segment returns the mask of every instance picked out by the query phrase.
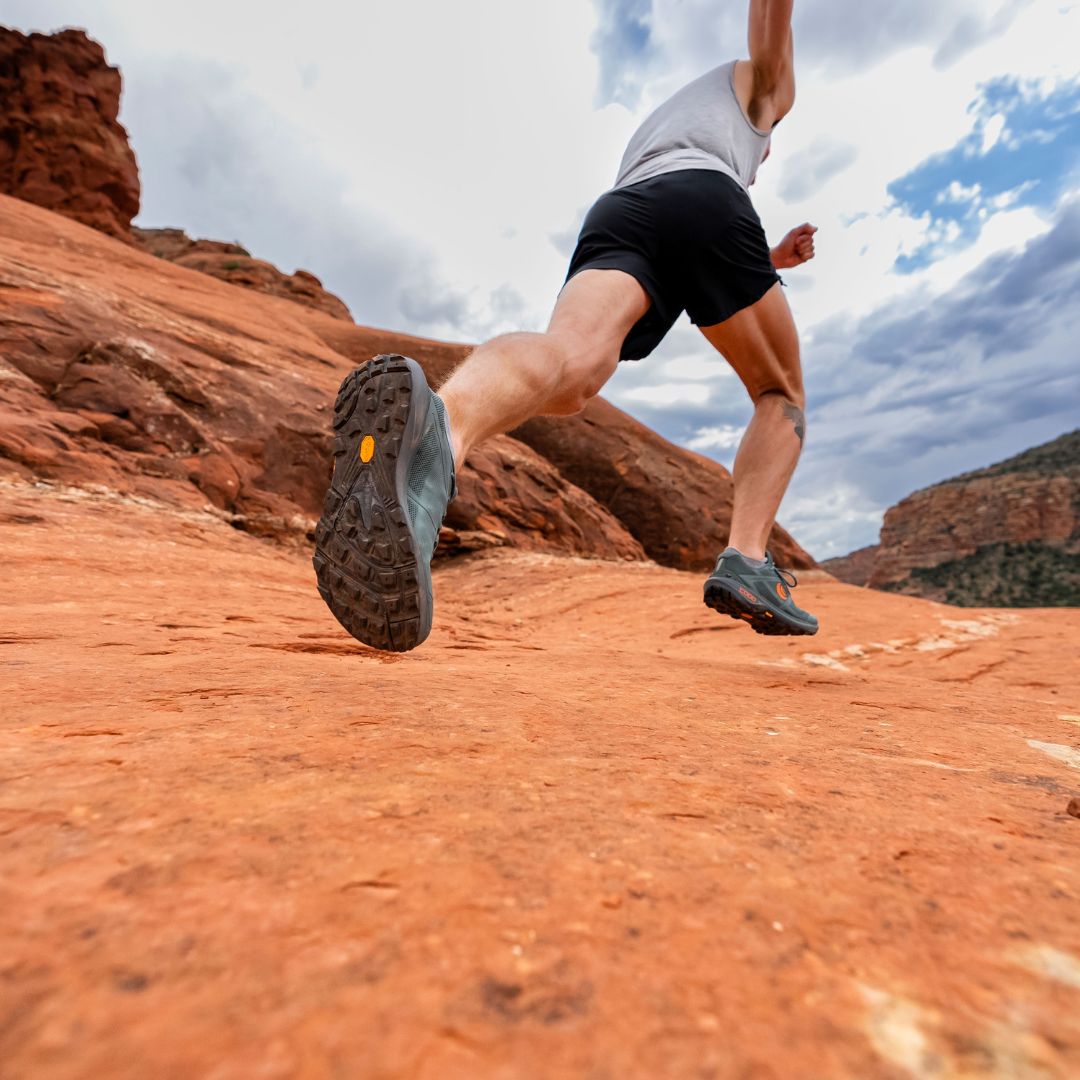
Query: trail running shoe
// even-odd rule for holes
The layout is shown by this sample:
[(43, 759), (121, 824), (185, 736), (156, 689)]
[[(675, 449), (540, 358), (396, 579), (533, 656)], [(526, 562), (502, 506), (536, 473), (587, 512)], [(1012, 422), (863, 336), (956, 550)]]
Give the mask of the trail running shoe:
[(816, 617), (798, 608), (792, 600), (790, 589), (797, 585), (797, 580), (791, 572), (777, 568), (767, 551), (764, 566), (755, 566), (738, 553), (730, 550), (719, 555), (715, 569), (705, 583), (704, 602), (714, 610), (748, 622), (757, 633), (769, 635), (815, 635), (819, 629)]
[(334, 472), (317, 529), (314, 562), (319, 592), (336, 618), (354, 638), (377, 649), (400, 652), (415, 648), (427, 638), (432, 627), (433, 603), (430, 564), (446, 508), (457, 490), (443, 402), (428, 386), (420, 365), (401, 355), (379, 355), (350, 374), (341, 385), (334, 410)]

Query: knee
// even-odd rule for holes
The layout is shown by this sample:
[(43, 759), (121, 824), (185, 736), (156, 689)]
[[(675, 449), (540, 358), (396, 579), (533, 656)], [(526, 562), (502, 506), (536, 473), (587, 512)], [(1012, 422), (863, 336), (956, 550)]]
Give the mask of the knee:
[(805, 410), (806, 402), (805, 393), (800, 379), (784, 379), (771, 384), (760, 390), (753, 395), (753, 404), (757, 406), (779, 400), (793, 406), (801, 411)]
[(554, 347), (559, 357), (559, 374), (556, 392), (547, 410), (552, 415), (573, 415), (581, 412), (592, 398), (597, 395), (616, 369), (619, 357), (608, 349), (598, 348), (583, 338), (562, 334), (551, 335)]
[(755, 402), (755, 408), (774, 408), (778, 406), (784, 418), (791, 423), (801, 445), (804, 441), (806, 429), (805, 408), (805, 397), (800, 388), (797, 392), (785, 393), (778, 391), (769, 391), (759, 396)]

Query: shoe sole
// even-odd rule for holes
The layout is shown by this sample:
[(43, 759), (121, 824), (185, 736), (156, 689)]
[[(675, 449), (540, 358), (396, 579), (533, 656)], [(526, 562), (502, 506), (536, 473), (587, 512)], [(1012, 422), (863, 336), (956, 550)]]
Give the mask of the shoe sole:
[(764, 604), (754, 604), (741, 595), (736, 584), (722, 578), (710, 578), (706, 583), (704, 597), (706, 605), (717, 612), (748, 623), (756, 633), (771, 636), (812, 636), (817, 633), (817, 626), (810, 627), (793, 619), (785, 613), (771, 609)]
[(418, 559), (408, 511), (406, 472), (427, 424), (430, 396), (422, 369), (414, 360), (395, 354), (377, 356), (347, 376), (340, 387), (334, 407), (334, 470), (316, 533), (316, 546), (313, 561), (319, 592), (337, 620), (354, 638), (378, 650), (398, 652), (410, 651), (427, 638), (432, 622), (430, 566)]

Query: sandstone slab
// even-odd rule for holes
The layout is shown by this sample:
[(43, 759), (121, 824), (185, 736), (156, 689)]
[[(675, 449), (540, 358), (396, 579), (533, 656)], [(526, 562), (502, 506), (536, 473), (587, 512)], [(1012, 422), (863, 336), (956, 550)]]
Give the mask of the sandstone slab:
[[(593, 399), (581, 415), (565, 418), (538, 417), (528, 421), (512, 434), (551, 460), (565, 476), (608, 508), (638, 540), (650, 558), (665, 566), (710, 571), (719, 553), (727, 544), (734, 490), (730, 473), (716, 461), (676, 446), (602, 399)], [(779, 524), (773, 530), (769, 545), (779, 565), (795, 569), (814, 568), (815, 562)]]
[(40, 483), (0, 483), (0, 939), (0, 1062), (11, 1079), (241, 1077), (461, 1080), (696, 1077), (1035, 1077), (1065, 1080), (1080, 1074), (1080, 863), (1070, 801), (1080, 796), (1080, 775), (1055, 748), (1077, 746), (1078, 671), (1060, 663), (1060, 643), (1080, 640), (1078, 611), (973, 611), (821, 581), (799, 586), (800, 601), (823, 617), (818, 639), (765, 639), (703, 607), (697, 573), (504, 549), (449, 563), (435, 572), (436, 630), (414, 654), (379, 655), (344, 636), (317, 596), (306, 555), (257, 541), (200, 510)]
[[(0, 196), (0, 228), (7, 238), (0, 259), (0, 473), (149, 498), (196, 510), (209, 506), (237, 528), (282, 542), (308, 546), (330, 474), (330, 413), (337, 386), (353, 365), (379, 352), (407, 351), (436, 371), (447, 370), (466, 349), (362, 328), (328, 314), (260, 293), (238, 290), (211, 277), (152, 256), (28, 204)], [(484, 446), (460, 477), (461, 496), (448, 522), (446, 553), (500, 544), (606, 558), (646, 558), (638, 543), (609, 512), (528, 447), (504, 437)]]

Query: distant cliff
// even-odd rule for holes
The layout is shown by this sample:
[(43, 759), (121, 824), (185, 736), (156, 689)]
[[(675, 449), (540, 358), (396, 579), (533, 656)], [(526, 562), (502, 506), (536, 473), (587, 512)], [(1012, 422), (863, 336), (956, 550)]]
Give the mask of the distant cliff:
[(985, 469), (970, 472), (913, 493), (886, 512), (879, 544), (824, 563), (823, 567), (843, 581), (970, 606), (1080, 606), (1080, 433), (1079, 429)]

